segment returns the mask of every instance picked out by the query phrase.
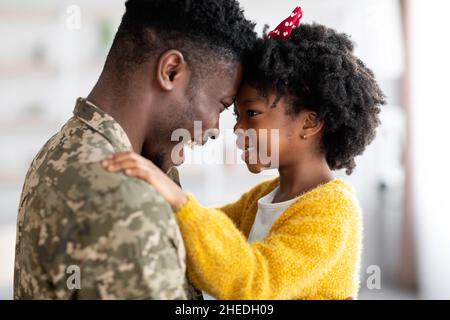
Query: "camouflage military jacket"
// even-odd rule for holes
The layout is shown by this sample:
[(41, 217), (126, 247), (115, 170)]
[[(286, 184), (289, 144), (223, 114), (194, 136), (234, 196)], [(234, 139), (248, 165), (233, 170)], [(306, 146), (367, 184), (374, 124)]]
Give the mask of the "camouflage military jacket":
[(196, 298), (189, 294), (195, 292), (187, 283), (185, 269), (185, 254), (183, 242), (172, 209), (153, 188), (142, 181), (128, 177), (122, 173), (110, 173), (104, 170), (100, 163), (108, 154), (132, 150), (131, 144), (125, 132), (115, 120), (93, 104), (81, 98), (77, 102), (73, 117), (44, 146), (33, 161), (27, 174), (22, 193), (18, 215), (14, 280), (14, 299), (177, 299)]

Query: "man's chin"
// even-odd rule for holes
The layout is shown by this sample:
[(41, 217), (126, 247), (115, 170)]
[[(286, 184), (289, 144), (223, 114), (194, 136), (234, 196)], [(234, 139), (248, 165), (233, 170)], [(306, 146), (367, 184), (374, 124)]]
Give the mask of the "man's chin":
[(184, 162), (184, 160), (180, 160), (182, 161), (172, 162), (168, 165), (168, 166), (169, 171), (171, 167), (176, 167), (181, 166)]
[(177, 153), (179, 154), (172, 154), (172, 155), (168, 162), (169, 169), (174, 166), (178, 166), (182, 165), (185, 161), (185, 157), (184, 148), (183, 148)]

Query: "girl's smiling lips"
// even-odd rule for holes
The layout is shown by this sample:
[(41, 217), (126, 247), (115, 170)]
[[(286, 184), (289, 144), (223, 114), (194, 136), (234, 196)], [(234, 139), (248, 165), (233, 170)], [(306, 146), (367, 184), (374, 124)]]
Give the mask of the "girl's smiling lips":
[(257, 151), (257, 147), (255, 146), (247, 146), (243, 149), (243, 152), (241, 156), (241, 159), (245, 161), (247, 163), (249, 163), (251, 154), (255, 154)]
[(252, 151), (256, 150), (257, 146), (257, 142), (255, 141), (253, 142), (251, 137), (243, 135), (237, 135), (236, 144), (237, 148), (244, 151)]
[(257, 146), (252, 144), (248, 144), (244, 145), (240, 144), (237, 140), (236, 144), (237, 148), (243, 151), (245, 151), (252, 152), (257, 150)]
[(256, 149), (256, 146), (248, 146), (243, 150), (246, 151), (251, 152), (256, 151), (257, 147)]

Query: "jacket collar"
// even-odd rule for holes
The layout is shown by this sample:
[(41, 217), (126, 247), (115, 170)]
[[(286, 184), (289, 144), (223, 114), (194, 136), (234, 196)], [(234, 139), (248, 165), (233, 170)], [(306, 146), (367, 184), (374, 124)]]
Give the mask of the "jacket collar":
[(116, 152), (132, 151), (132, 145), (127, 135), (119, 123), (112, 118), (112, 117), (95, 105), (84, 98), (78, 98), (73, 114), (77, 118), (92, 129), (106, 138), (113, 146)]

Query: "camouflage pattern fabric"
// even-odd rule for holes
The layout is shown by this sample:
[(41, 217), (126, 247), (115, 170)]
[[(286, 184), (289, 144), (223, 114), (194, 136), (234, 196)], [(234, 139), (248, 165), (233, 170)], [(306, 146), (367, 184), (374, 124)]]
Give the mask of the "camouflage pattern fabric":
[[(18, 215), (14, 280), (14, 299), (193, 299), (198, 292), (189, 285), (186, 278), (185, 253), (181, 235), (174, 215), (169, 205), (151, 186), (140, 180), (128, 177), (122, 173), (109, 173), (103, 169), (100, 162), (109, 154), (132, 150), (131, 144), (125, 132), (114, 119), (85, 99), (79, 98), (72, 118), (44, 146), (33, 161), (27, 174), (22, 193)], [(75, 269), (79, 270), (79, 286), (72, 276), (76, 275)]]

